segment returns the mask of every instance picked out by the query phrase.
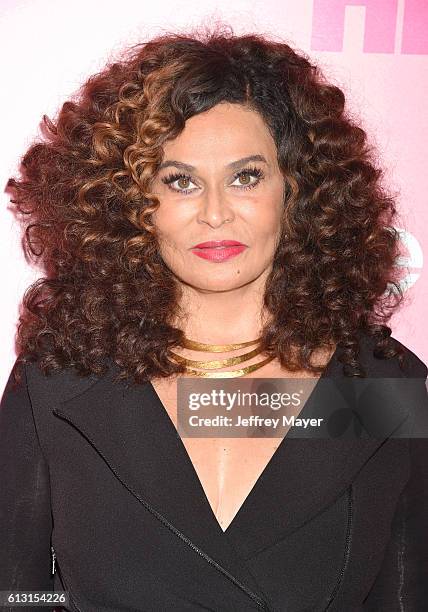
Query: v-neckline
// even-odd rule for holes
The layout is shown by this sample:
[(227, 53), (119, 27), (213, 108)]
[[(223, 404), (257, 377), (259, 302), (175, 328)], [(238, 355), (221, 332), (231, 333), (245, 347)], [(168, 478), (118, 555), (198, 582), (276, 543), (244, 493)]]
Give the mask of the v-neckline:
[[(176, 445), (177, 453), (183, 457), (183, 469), (187, 469), (192, 485), (199, 496), (202, 500), (213, 523), (216, 529), (223, 537), (227, 537), (238, 528), (240, 519), (246, 509), (254, 504), (262, 484), (261, 480), (266, 480), (271, 472), (275, 464), (283, 453), (289, 439), (293, 436), (293, 432), (297, 429), (295, 425), (291, 426), (279, 444), (235, 514), (231, 521), (225, 529), (222, 528), (213, 510), (204, 488), (194, 465), (180, 435), (171, 419), (168, 412), (155, 389), (151, 381), (149, 381), (148, 387), (153, 396), (154, 400), (159, 406), (162, 420), (164, 420), (165, 426), (169, 431)], [(329, 361), (318, 379), (298, 416), (303, 418), (319, 387), (320, 380), (325, 378), (329, 375), (338, 352), (338, 347), (337, 345)]]

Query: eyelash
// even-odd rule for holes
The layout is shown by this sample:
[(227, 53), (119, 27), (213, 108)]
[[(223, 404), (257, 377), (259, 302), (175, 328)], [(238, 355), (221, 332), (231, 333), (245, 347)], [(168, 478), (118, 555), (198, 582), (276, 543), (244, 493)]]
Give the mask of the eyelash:
[[(247, 167), (240, 171), (235, 174), (233, 178), (235, 180), (243, 175), (249, 175), (254, 177), (258, 179), (257, 181), (249, 185), (233, 186), (244, 190), (250, 189), (256, 187), (265, 177), (264, 173), (261, 168), (255, 167)], [(178, 173), (172, 173), (162, 179), (162, 182), (168, 186), (171, 190), (177, 193), (185, 194), (190, 193), (194, 189), (177, 189), (171, 186), (171, 182), (172, 183), (182, 178), (185, 179), (189, 179), (194, 182), (191, 176), (187, 174), (176, 172)]]

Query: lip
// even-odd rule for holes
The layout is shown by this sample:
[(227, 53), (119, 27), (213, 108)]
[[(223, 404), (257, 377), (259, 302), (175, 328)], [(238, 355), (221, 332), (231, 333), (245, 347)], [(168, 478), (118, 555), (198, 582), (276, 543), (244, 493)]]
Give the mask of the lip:
[(237, 241), (227, 240), (223, 241), (211, 241), (199, 244), (191, 249), (192, 253), (203, 259), (217, 263), (225, 261), (242, 253), (248, 246)]
[(238, 241), (234, 240), (222, 240), (218, 241), (209, 241), (201, 243), (198, 244), (191, 248), (194, 248), (192, 249), (213, 248), (221, 247), (240, 246), (247, 246), (242, 243)]

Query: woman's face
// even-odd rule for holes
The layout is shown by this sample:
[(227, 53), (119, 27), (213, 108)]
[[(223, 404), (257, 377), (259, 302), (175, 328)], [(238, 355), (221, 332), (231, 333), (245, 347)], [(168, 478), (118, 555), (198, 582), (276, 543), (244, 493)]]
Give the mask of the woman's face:
[[(268, 275), (279, 238), (281, 217), (283, 208), (283, 177), (278, 166), (276, 146), (261, 116), (256, 112), (235, 104), (223, 103), (186, 121), (185, 127), (178, 137), (165, 143), (163, 162), (153, 182), (152, 191), (159, 197), (160, 205), (151, 218), (158, 230), (161, 254), (165, 263), (181, 282), (201, 291), (222, 291), (235, 289)], [(241, 248), (193, 249), (200, 243), (223, 240), (236, 241), (245, 245)]]

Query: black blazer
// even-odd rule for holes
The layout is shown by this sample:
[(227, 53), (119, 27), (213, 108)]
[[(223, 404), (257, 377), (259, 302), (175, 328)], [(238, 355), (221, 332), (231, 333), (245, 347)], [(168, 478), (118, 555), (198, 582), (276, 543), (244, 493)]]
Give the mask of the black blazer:
[[(0, 590), (68, 590), (72, 601), (67, 609), (85, 612), (235, 611), (312, 612), (386, 611), (422, 612), (428, 609), (428, 438), (393, 438), (393, 430), (403, 422), (416, 401), (428, 416), (427, 366), (407, 348), (405, 370), (400, 369), (397, 358), (382, 360), (374, 358), (372, 340), (360, 335), (360, 358), (370, 377), (415, 378), (416, 392), (411, 401), (399, 393), (379, 398), (378, 408), (389, 413), (391, 435), (358, 439), (293, 439), (294, 427), (289, 431), (226, 532), (218, 525), (185, 448), (151, 384), (139, 385), (112, 382), (117, 367), (111, 362), (106, 376), (81, 378), (68, 369), (46, 378), (35, 364), (28, 364), (23, 384), (12, 392), (9, 377), (0, 406), (0, 542)], [(322, 377), (344, 378), (337, 349)], [(37, 606), (18, 609), (46, 611), (53, 608)]]

